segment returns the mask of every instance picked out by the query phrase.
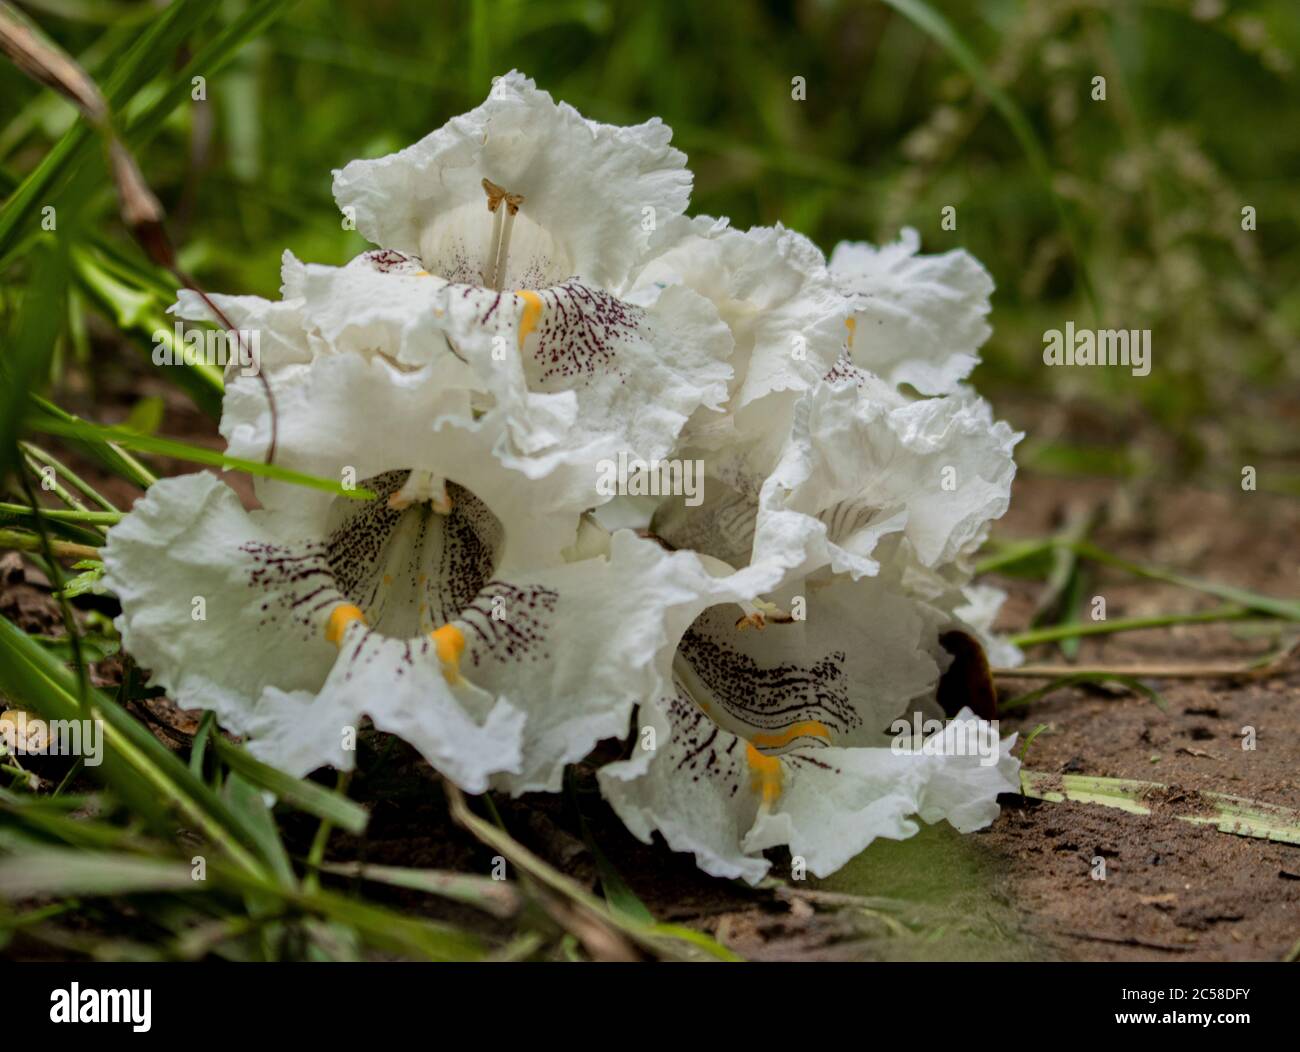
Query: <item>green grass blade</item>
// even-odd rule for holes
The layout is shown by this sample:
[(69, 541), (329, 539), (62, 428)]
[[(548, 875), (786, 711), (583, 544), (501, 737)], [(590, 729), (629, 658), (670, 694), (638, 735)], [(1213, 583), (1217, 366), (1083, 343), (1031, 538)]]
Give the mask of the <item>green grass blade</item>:
[(56, 247), (46, 242), (35, 255), (32, 274), (24, 294), (14, 333), (0, 358), (0, 451), (0, 479), (7, 479), (10, 470), (18, 468), (18, 440), (27, 393), (43, 385), (63, 318), (68, 275), (66, 258)]
[(217, 754), (232, 770), (237, 772), (251, 783), (274, 794), (289, 805), (327, 821), (355, 835), (363, 833), (369, 820), (369, 813), (364, 807), (335, 792), (307, 780), (295, 778), (258, 760), (245, 750), (218, 735), (213, 735), (210, 741)]
[(1288, 620), (1300, 621), (1300, 600), (1279, 598), (1233, 586), (1205, 580), (1148, 564), (1133, 562), (1113, 555), (1091, 542), (1082, 541), (1071, 544), (1079, 555), (1143, 578), (1162, 582), (1205, 593), (1252, 610)]
[(1081, 671), (1081, 672), (1060, 677), (1039, 688), (1030, 691), (1004, 702), (1000, 701), (998, 705), (999, 711), (1004, 712), (1026, 707), (1030, 704), (1066, 687), (1087, 683), (1099, 685), (1110, 682), (1117, 682), (1133, 691), (1144, 695), (1163, 711), (1168, 711), (1167, 702), (1156, 690), (1135, 677), (1130, 675), (1112, 672)]
[[(178, 0), (167, 6), (125, 50), (111, 61), (102, 89), (112, 110), (120, 109), (159, 70), (160, 56), (170, 56), (185, 38), (208, 19), (217, 8), (216, 0)], [(22, 231), (41, 212), (37, 203), (49, 203), (55, 184), (70, 171), (75, 172), (90, 158), (96, 139), (85, 120), (78, 120), (43, 158), (0, 207), (0, 257), (10, 250)]]
[(967, 74), (1005, 121), (1021, 146), (1032, 168), (1052, 202), (1073, 252), (1082, 287), (1095, 312), (1100, 313), (1099, 303), (1074, 221), (1068, 209), (1055, 188), (1050, 162), (1031, 124), (1012, 98), (999, 86), (973, 49), (944, 17), (924, 0), (883, 0), (934, 40)]
[[(66, 438), (68, 444), (86, 456), (97, 461), (114, 474), (129, 481), (142, 488), (148, 488), (157, 478), (137, 460), (124, 452), (120, 447), (96, 437), (92, 439)], [(32, 395), (31, 400), (37, 414), (48, 418), (56, 423), (69, 424), (81, 423), (80, 418), (66, 412), (45, 399)]]
[(145, 142), (159, 130), (167, 117), (177, 106), (191, 98), (192, 78), (200, 75), (210, 79), (232, 61), (244, 45), (258, 36), (293, 4), (294, 0), (257, 0), (198, 49), (187, 63), (170, 78), (168, 86), (157, 100), (146, 110), (127, 124), (126, 135), (133, 146)]
[(178, 862), (130, 854), (65, 848), (28, 849), (0, 860), (0, 895), (12, 899), (73, 895), (105, 896), (150, 891), (193, 891), (202, 888), (193, 878), (190, 867)]
[(503, 919), (513, 916), (521, 909), (522, 899), (516, 887), (511, 883), (477, 875), (449, 871), (348, 862), (344, 863), (323, 863), (318, 867), (322, 872), (344, 877), (359, 879), (422, 892), (470, 905)]
[(103, 765), (87, 769), (107, 783), (126, 803), (170, 835), (176, 822), (163, 804), (172, 803), (202, 831), (251, 872), (261, 869), (248, 849), (257, 841), (251, 829), (200, 779), (128, 712), (96, 689), (89, 691), (90, 712), (83, 712), (77, 700), (77, 685), (72, 674), (61, 662), (5, 618), (0, 615), (0, 691), (32, 709), (47, 720), (102, 719), (104, 731)]
[(346, 488), (342, 483), (263, 463), (235, 457), (178, 440), (142, 434), (119, 427), (108, 427), (81, 421), (60, 421), (47, 416), (33, 416), (28, 419), (31, 430), (67, 437), (113, 444), (138, 451), (250, 474), (321, 490), (357, 500), (374, 500), (376, 495), (364, 487)]

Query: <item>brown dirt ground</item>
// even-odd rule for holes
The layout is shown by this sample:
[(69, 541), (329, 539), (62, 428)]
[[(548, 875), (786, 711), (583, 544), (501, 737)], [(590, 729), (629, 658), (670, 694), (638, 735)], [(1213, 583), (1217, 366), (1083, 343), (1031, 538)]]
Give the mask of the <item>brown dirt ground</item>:
[[(683, 856), (635, 842), (600, 802), (588, 769), (580, 768), (565, 795), (497, 801), (507, 827), (520, 840), (578, 879), (596, 886), (599, 872), (582, 825), (660, 920), (697, 925), (748, 958), (777, 960), (894, 958), (1234, 960), (1283, 958), (1300, 937), (1300, 847), (1236, 836), (1179, 821), (1170, 807), (1148, 817), (1077, 803), (1041, 803), (1010, 796), (992, 828), (966, 838), (935, 828), (906, 843), (875, 845), (836, 877), (789, 891), (704, 878)], [(1006, 728), (1027, 732), (1044, 723), (1026, 764), (1038, 771), (1136, 778), (1162, 782), (1185, 794), (1208, 789), (1300, 808), (1300, 660), (1291, 660), (1283, 673), (1265, 681), (1157, 681), (1168, 711), (1128, 692), (1067, 688), (1004, 720)], [(1040, 537), (1059, 528), (1065, 511), (1084, 504), (1106, 508), (1106, 520), (1093, 539), (1112, 552), (1285, 597), (1300, 594), (1296, 541), (1300, 503), (1262, 493), (1147, 490), (1131, 483), (1020, 478), (999, 537)], [(329, 852), (335, 859), (488, 871), (491, 854), (450, 823), (436, 776), (399, 742), (368, 741), (352, 793), (374, 809), (365, 839), (335, 835)], [(1242, 662), (1279, 646), (1278, 632), (1247, 634), (1242, 626), (1206, 625), (1136, 632), (1084, 642), (1078, 659), (1094, 664)], [(1206, 608), (1217, 601), (1185, 590), (1103, 571), (1086, 593), (1105, 595), (1110, 618)], [(9, 555), (0, 565), (0, 611), (31, 631), (59, 632), (44, 578)], [(185, 748), (194, 718), (160, 698), (136, 709), (170, 746)], [(410, 893), (370, 886), (369, 893), (416, 910), (481, 927), (481, 915)], [(1012, 593), (1000, 626), (1011, 631), (1027, 626), (1042, 583), (1011, 578), (1000, 582)], [(167, 434), (212, 433), (189, 418), (185, 402), (161, 390), (168, 403)], [(292, 850), (306, 851), (315, 823), (290, 814), (285, 830)], [(111, 658), (96, 669), (97, 682), (115, 682), (120, 664)], [(1001, 681), (1004, 699), (1039, 685), (1031, 680)], [(1061, 663), (1055, 648), (1042, 646), (1028, 656), (1034, 662)], [(1257, 729), (1257, 749), (1242, 750), (1240, 735), (1247, 724)], [(1106, 859), (1106, 880), (1090, 877), (1096, 855)], [(129, 503), (130, 492), (107, 485), (113, 498)], [(80, 465), (97, 484), (103, 476)]]
[[(1132, 816), (1088, 804), (1031, 804), (1009, 807), (982, 839), (1007, 859), (1007, 887), (1037, 933), (1061, 956), (1095, 959), (1281, 959), (1300, 938), (1300, 847), (1231, 835), (1164, 815)], [(1291, 807), (1300, 806), (1300, 668), (1293, 659), (1284, 673), (1262, 682), (1156, 681), (1169, 710), (1163, 713), (1145, 698), (1068, 689), (1003, 722), (1013, 729), (1049, 728), (1032, 744), (1028, 765), (1036, 770), (1142, 779), (1196, 791), (1217, 791)], [(1296, 541), (1300, 512), (1296, 502), (1260, 493), (1217, 494), (1186, 490), (1153, 495), (1138, 511), (1127, 498), (1097, 539), (1106, 547), (1207, 578), (1282, 596), (1300, 594)], [(1277, 644), (1275, 638), (1244, 638), (1229, 625), (1206, 625), (1134, 632), (1085, 642), (1078, 659), (1089, 664), (1237, 664), (1261, 655)], [(1034, 536), (1051, 529), (1059, 509), (1078, 498), (1121, 504), (1117, 483), (1078, 484), (1035, 479), (1019, 483), (1000, 534)], [(1212, 607), (1216, 601), (1165, 585), (1109, 574), (1100, 577), (1091, 593), (1105, 595), (1109, 618)], [(1008, 626), (1026, 623), (1037, 585), (1010, 583), (1014, 595), (1003, 617)], [(1106, 858), (1106, 881), (1090, 879), (1092, 858)], [(1256, 728), (1257, 749), (1242, 749), (1242, 727)]]

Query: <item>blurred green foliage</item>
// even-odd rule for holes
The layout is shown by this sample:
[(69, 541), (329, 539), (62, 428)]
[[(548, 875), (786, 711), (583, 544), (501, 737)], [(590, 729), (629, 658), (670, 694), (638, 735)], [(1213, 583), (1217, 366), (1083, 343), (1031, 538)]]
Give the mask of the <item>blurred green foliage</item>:
[[(1294, 463), (1300, 414), (1295, 346), (1300, 324), (1300, 137), (1300, 6), (1293, 0), (803, 0), (669, 0), (489, 0), (430, 3), (415, 0), (302, 1), (268, 13), (268, 25), (205, 81), (206, 101), (183, 100), (139, 151), (141, 165), (167, 209), (184, 266), (210, 288), (275, 295), (282, 249), (316, 262), (342, 262), (364, 246), (341, 226), (330, 196), (330, 169), (404, 146), (479, 102), (494, 75), (516, 67), (593, 119), (624, 123), (659, 115), (671, 125), (697, 176), (693, 211), (730, 216), (736, 225), (784, 222), (830, 249), (841, 239), (892, 240), (901, 225), (916, 226), (928, 252), (964, 245), (985, 263), (995, 277), (994, 330), (976, 383), (1037, 440), (1027, 452), (1045, 467), (1070, 471), (1143, 472), (1157, 463), (1203, 467), (1221, 480), (1236, 481), (1241, 463)], [(120, 0), (35, 0), (19, 5), (105, 84), (163, 5)], [(76, 117), (70, 104), (27, 81), (8, 63), (0, 65), (0, 157), (8, 189), (37, 166)], [(1041, 360), (1043, 332), (1069, 321), (1085, 326), (1153, 329), (1153, 372), (1144, 379), (1120, 369), (1045, 369)], [(163, 83), (255, 2), (224, 0), (203, 14), (181, 45), (156, 49), (142, 86), (125, 105), (127, 119), (156, 103)], [(127, 311), (113, 296), (74, 297), (64, 340), (86, 368), (108, 368), (112, 328), (98, 325), (87, 348), (83, 312), (100, 315), (145, 343), (156, 313)], [(99, 237), (116, 226), (111, 183), (97, 154), (50, 188), (54, 199), (98, 220), (82, 226)], [(1, 259), (7, 327), (31, 269), (31, 240)], [(1020, 115), (1051, 173), (1049, 190), (990, 90)], [(939, 226), (945, 205), (957, 208), (957, 230)], [(1257, 212), (1258, 230), (1242, 230), (1244, 206)], [(1106, 101), (1091, 98), (1095, 76), (1106, 77)], [(794, 77), (806, 80), (806, 100), (792, 99)], [(1085, 272), (1095, 285), (1098, 316), (1085, 293)], [(106, 235), (129, 258), (126, 234)], [(930, 31), (936, 22), (951, 31), (946, 43)], [(975, 61), (963, 67), (952, 40)]]

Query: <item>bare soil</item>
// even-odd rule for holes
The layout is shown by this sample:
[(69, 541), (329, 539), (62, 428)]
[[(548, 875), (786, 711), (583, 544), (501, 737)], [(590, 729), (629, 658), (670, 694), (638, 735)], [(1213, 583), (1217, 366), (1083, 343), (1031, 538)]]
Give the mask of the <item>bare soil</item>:
[[(1156, 807), (1148, 818), (1089, 805), (1027, 802), (1009, 807), (981, 839), (1006, 859), (1006, 885), (1033, 932), (1061, 956), (1095, 959), (1280, 960), (1300, 939), (1300, 847), (1232, 835), (1177, 820), (1178, 807)], [(1139, 779), (1167, 784), (1184, 803), (1202, 791), (1222, 792), (1290, 807), (1300, 807), (1300, 669), (1293, 660), (1282, 674), (1261, 682), (1154, 680), (1169, 709), (1162, 711), (1145, 698), (1068, 689), (1003, 722), (1023, 730), (1048, 725), (1030, 748), (1027, 766), (1037, 770)], [(1216, 494), (1190, 490), (1160, 493), (1137, 510), (1121, 509), (1117, 524), (1099, 534), (1103, 546), (1208, 578), (1281, 596), (1300, 594), (1296, 541), (1300, 511), (1294, 501), (1255, 492)], [(1085, 664), (1238, 664), (1265, 653), (1279, 641), (1271, 635), (1254, 636), (1227, 624), (1138, 631), (1084, 642), (1078, 659)], [(1018, 483), (1002, 534), (1036, 536), (1050, 529), (1060, 508), (1081, 497), (1113, 502), (1120, 489), (1114, 482), (1087, 486), (1036, 479)], [(1104, 574), (1093, 591), (1106, 597), (1109, 618), (1212, 607), (1216, 601), (1161, 584)], [(1037, 587), (1012, 584), (1013, 598), (1004, 614), (1008, 626), (1026, 623)], [(1106, 858), (1106, 880), (1091, 879), (1092, 859)], [(1254, 728), (1256, 749), (1243, 749), (1243, 728)]]

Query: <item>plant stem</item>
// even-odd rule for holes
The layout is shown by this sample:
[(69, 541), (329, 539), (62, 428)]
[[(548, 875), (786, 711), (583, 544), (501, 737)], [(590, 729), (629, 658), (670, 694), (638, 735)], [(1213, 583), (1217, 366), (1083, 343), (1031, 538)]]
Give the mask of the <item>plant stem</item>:
[[(123, 518), (122, 513), (117, 511), (89, 511), (82, 509), (52, 509), (40, 508), (40, 515), (48, 520), (80, 523), (94, 525), (115, 525)], [(28, 506), (0, 501), (0, 513), (33, 518), (36, 513)]]
[[(303, 881), (304, 891), (310, 893), (318, 891), (320, 887), (319, 875), (329, 837), (334, 827), (328, 819), (323, 817), (310, 847), (307, 861), (308, 869)], [(335, 791), (342, 796), (346, 796), (352, 775), (352, 771), (339, 771)]]
[(1255, 612), (1243, 607), (1231, 605), (1218, 607), (1212, 610), (1181, 614), (1168, 614), (1108, 621), (1058, 625), (1026, 631), (1009, 637), (1011, 642), (1022, 647), (1076, 637), (1098, 635), (1153, 628), (1160, 628), (1183, 624), (1198, 624), (1242, 620), (1255, 616)]
[(990, 673), (996, 678), (1053, 679), (1064, 676), (1128, 676), (1161, 679), (1238, 678), (1264, 678), (1282, 671), (1279, 662), (1271, 660), (1262, 665), (1251, 663), (1239, 665), (1180, 665), (1142, 664), (1111, 666), (1027, 665), (1011, 668), (993, 668)]
[(35, 444), (25, 440), (20, 445), (26, 453), (45, 464), (54, 467), (55, 471), (107, 512), (117, 512), (115, 505), (54, 456)]
[[(23, 551), (41, 552), (44, 548), (39, 537), (24, 531), (0, 529), (0, 547)], [(50, 538), (49, 547), (53, 554), (60, 557), (79, 559), (99, 559), (99, 548)]]
[(70, 510), (84, 513), (88, 510), (80, 498), (56, 481), (47, 478), (43, 472), (43, 465), (34, 457), (23, 450), (23, 460), (34, 477), (41, 480), (42, 488), (54, 493)]

